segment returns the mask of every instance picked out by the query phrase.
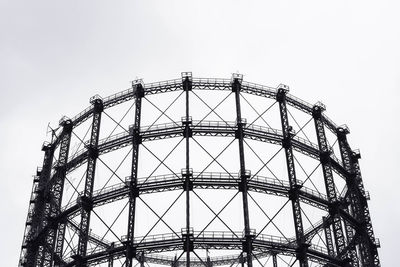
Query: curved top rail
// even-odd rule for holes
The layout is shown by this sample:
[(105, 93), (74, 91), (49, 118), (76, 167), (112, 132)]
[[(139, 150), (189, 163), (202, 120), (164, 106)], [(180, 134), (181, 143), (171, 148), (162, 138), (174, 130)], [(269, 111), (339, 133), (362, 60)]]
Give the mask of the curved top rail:
[[(195, 90), (231, 90), (231, 79), (217, 78), (192, 78), (192, 88)], [(148, 95), (173, 91), (182, 90), (182, 79), (173, 79), (164, 81), (143, 84), (145, 95)], [(277, 88), (262, 85), (250, 82), (244, 81), (242, 83), (242, 91), (247, 93), (274, 99), (276, 98)], [(106, 109), (118, 104), (128, 101), (134, 98), (136, 89), (133, 87), (110, 95), (106, 97), (102, 98), (104, 108)], [(286, 99), (288, 104), (306, 113), (311, 114), (312, 112), (313, 105), (291, 94), (287, 94)], [(93, 107), (91, 105), (74, 116), (71, 120), (74, 128), (89, 118), (93, 112)], [(323, 114), (324, 121), (328, 129), (335, 133), (337, 125), (327, 116)], [(58, 136), (54, 142), (53, 143), (57, 142)]]
[[(232, 232), (228, 231), (193, 231), (193, 240), (195, 247), (197, 242), (198, 243), (206, 242), (210, 246), (216, 245), (222, 248), (228, 242), (232, 241), (240, 245), (246, 238), (242, 231), (236, 231)], [(179, 235), (179, 231), (175, 232), (144, 236), (145, 237), (135, 237), (133, 243), (136, 244), (138, 251), (146, 250), (151, 252), (153, 248), (159, 248), (173, 246), (182, 246), (183, 236)], [(264, 247), (272, 249), (278, 247), (285, 249), (286, 253), (295, 255), (297, 246), (296, 243), (288, 239), (278, 236), (263, 234), (259, 234), (253, 232), (254, 236), (253, 241), (254, 250), (259, 253), (256, 249), (261, 249), (261, 254)], [(314, 244), (310, 244), (307, 254), (312, 258), (327, 260), (332, 259), (332, 256), (328, 255), (327, 248)], [(99, 254), (104, 253), (106, 257), (111, 253), (109, 249), (101, 247), (98, 247), (88, 250), (88, 255)], [(122, 252), (125, 246), (122, 242), (127, 238), (123, 235), (120, 241), (114, 242), (114, 253)], [(228, 260), (233, 259), (231, 255), (227, 256), (211, 258), (214, 260)], [(149, 255), (155, 259), (159, 259), (170, 260), (171, 258), (163, 256), (153, 255)], [(73, 262), (72, 257), (64, 259), (68, 263)], [(89, 257), (88, 262), (89, 263), (91, 259)], [(68, 257), (72, 255), (64, 255)]]

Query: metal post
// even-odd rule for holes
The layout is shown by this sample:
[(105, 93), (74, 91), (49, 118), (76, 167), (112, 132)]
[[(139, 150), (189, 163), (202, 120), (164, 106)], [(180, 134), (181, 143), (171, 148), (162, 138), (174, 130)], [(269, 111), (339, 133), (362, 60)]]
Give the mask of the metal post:
[[(59, 214), (61, 206), (64, 184), (66, 173), (66, 165), (68, 158), (72, 130), (73, 126), (71, 120), (64, 117), (60, 121), (60, 125), (64, 128), (61, 134), (61, 138), (59, 156), (54, 176), (49, 183), (47, 188), (49, 197), (48, 203), (46, 203), (45, 215), (47, 223), (46, 223), (49, 227), (44, 237), (44, 252), (40, 266), (51, 266), (55, 254), (53, 253), (56, 243), (56, 238), (58, 226), (58, 223), (53, 223), (52, 219)], [(61, 227), (61, 231), (66, 228)], [(61, 260), (58, 257), (57, 260)]]
[(283, 136), (282, 145), (285, 151), (288, 175), (289, 179), (290, 188), (289, 193), (289, 197), (292, 203), (293, 214), (295, 230), (297, 246), (297, 259), (299, 260), (300, 266), (304, 267), (308, 267), (307, 252), (308, 244), (305, 243), (303, 224), (302, 219), (300, 202), (299, 197), (299, 191), (302, 185), (298, 185), (297, 182), (293, 154), (291, 138), (292, 138), (291, 126), (289, 125), (289, 121), (286, 104), (286, 92), (290, 89), (285, 85), (280, 85), (278, 89), (277, 96), (277, 100), (279, 104), (280, 113), (282, 129)]
[(135, 220), (136, 198), (138, 197), (137, 178), (138, 171), (139, 151), (139, 146), (141, 143), (140, 128), (142, 97), (144, 97), (144, 89), (141, 81), (135, 81), (132, 85), (135, 91), (135, 118), (134, 125), (130, 129), (130, 134), (132, 135), (133, 143), (132, 152), (132, 156), (131, 175), (129, 183), (130, 190), (129, 197), (129, 206), (128, 225), (126, 247), (126, 267), (132, 267), (132, 259), (136, 253), (135, 248), (133, 243), (134, 239), (134, 226)]
[(345, 240), (343, 231), (342, 226), (340, 212), (339, 214), (340, 204), (338, 200), (335, 189), (334, 179), (331, 167), (331, 161), (330, 159), (331, 149), (328, 144), (326, 139), (324, 125), (324, 120), (321, 113), (325, 110), (325, 106), (321, 103), (317, 103), (313, 108), (312, 116), (313, 116), (315, 125), (319, 148), (320, 156), (320, 160), (323, 172), (325, 186), (329, 204), (329, 212), (331, 216), (332, 220), (333, 231), (336, 248), (336, 253), (339, 254), (345, 247)]
[[(337, 134), (339, 147), (343, 164), (344, 167), (348, 174), (346, 178), (346, 183), (348, 192), (347, 195), (347, 199), (351, 205), (347, 209), (349, 213), (353, 213), (353, 214), (358, 220), (359, 214), (359, 197), (354, 189), (354, 178), (352, 174), (352, 167), (351, 163), (352, 161), (351, 156), (352, 152), (347, 142), (347, 138), (346, 136), (349, 132), (347, 126), (342, 126), (337, 129)], [(351, 226), (347, 221), (344, 221), (348, 246), (351, 246), (348, 251), (347, 257), (352, 260), (352, 264), (354, 267), (358, 267), (359, 263), (356, 248), (353, 242), (351, 242), (355, 237), (353, 228)]]
[(334, 256), (334, 247), (332, 238), (332, 234), (331, 230), (330, 225), (326, 217), (323, 217), (323, 228), (324, 228), (326, 244), (328, 253), (330, 256)]
[(90, 142), (88, 148), (88, 160), (87, 165), (85, 185), (83, 194), (79, 199), (81, 207), (81, 219), (79, 233), (79, 238), (77, 252), (75, 259), (77, 263), (77, 266), (87, 266), (83, 259), (86, 255), (90, 222), (90, 217), (93, 206), (92, 196), (95, 176), (96, 163), (98, 155), (98, 145), (102, 110), (103, 112), (103, 103), (102, 99), (98, 96), (93, 96), (90, 101), (93, 105), (93, 118), (92, 122)]
[[(351, 149), (347, 141), (347, 135), (349, 132), (348, 127), (344, 126), (338, 128), (337, 131), (340, 149), (344, 166), (349, 173), (349, 175), (346, 180), (349, 192), (349, 198), (351, 201), (351, 207), (356, 218), (360, 223), (359, 228), (360, 228), (359, 232), (360, 236), (363, 241), (359, 244), (362, 262), (363, 266), (380, 266), (380, 262), (377, 251), (377, 246), (375, 242), (375, 238), (372, 227), (365, 190), (363, 184), (360, 170), (358, 160), (360, 157), (359, 151), (353, 152)], [(355, 247), (354, 244), (350, 251), (350, 255), (354, 258), (353, 263), (354, 265), (354, 260), (357, 260)], [(352, 238), (356, 238), (354, 235), (351, 229)]]
[(277, 254), (275, 253), (272, 254), (273, 262), (273, 267), (278, 267), (277, 260)]
[(44, 151), (44, 158), (42, 168), (38, 168), (36, 175), (34, 178), (34, 185), (33, 185), (26, 224), (25, 234), (21, 253), (20, 266), (36, 266), (36, 257), (39, 249), (38, 242), (33, 242), (32, 238), (44, 227), (43, 222), (43, 218), (45, 203), (44, 189), (50, 178), (52, 162), (53, 163), (54, 147), (49, 144), (44, 143), (42, 147), (42, 151)]
[(239, 190), (242, 191), (243, 207), (244, 214), (245, 240), (243, 244), (242, 249), (246, 254), (248, 267), (252, 267), (252, 240), (253, 236), (250, 232), (249, 214), (248, 205), (248, 199), (247, 192), (248, 188), (247, 184), (247, 180), (250, 176), (248, 172), (247, 173), (245, 167), (244, 144), (244, 138), (243, 127), (246, 123), (242, 119), (241, 115), (240, 96), (241, 84), (243, 76), (239, 74), (233, 74), (232, 79), (232, 90), (235, 94), (237, 121), (236, 139), (238, 139), (239, 147), (240, 169), (240, 180)]
[(190, 165), (190, 152), (189, 141), (191, 136), (191, 127), (190, 129), (191, 120), (189, 116), (189, 93), (192, 89), (192, 78), (191, 73), (182, 73), (183, 87), (184, 92), (185, 90), (186, 102), (186, 110), (184, 126), (185, 126), (184, 133), (186, 144), (186, 161), (185, 172), (186, 172), (184, 185), (186, 185), (184, 189), (186, 194), (186, 235), (184, 243), (185, 247), (184, 249), (186, 252), (186, 266), (190, 267), (190, 253), (192, 249), (191, 240), (190, 241), (191, 236), (190, 227), (190, 192), (192, 189), (190, 178), (191, 178)]

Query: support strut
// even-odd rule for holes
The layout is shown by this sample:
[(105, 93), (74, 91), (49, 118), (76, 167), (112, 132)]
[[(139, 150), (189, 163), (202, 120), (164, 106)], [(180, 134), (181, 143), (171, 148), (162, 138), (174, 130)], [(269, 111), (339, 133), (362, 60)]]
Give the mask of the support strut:
[[(367, 201), (367, 196), (363, 184), (358, 159), (361, 157), (357, 151), (352, 151), (347, 141), (347, 134), (350, 132), (346, 126), (337, 128), (337, 133), (339, 142), (339, 146), (344, 166), (349, 173), (346, 182), (349, 192), (350, 203), (351, 209), (357, 219), (360, 223), (358, 231), (354, 235), (352, 230), (351, 232), (356, 241), (362, 241), (354, 243), (359, 243), (359, 247), (363, 266), (380, 266), (380, 262), (377, 251), (378, 246), (377, 246), (373, 230), (370, 216)], [(356, 252), (355, 245), (353, 244), (348, 253), (354, 258), (353, 263), (357, 258), (354, 252)]]
[(20, 266), (36, 266), (36, 262), (39, 246), (39, 242), (35, 242), (33, 239), (44, 226), (43, 219), (45, 208), (45, 197), (44, 195), (45, 187), (50, 178), (52, 163), (53, 163), (54, 147), (47, 143), (42, 146), (44, 153), (44, 158), (42, 168), (38, 168), (34, 181), (27, 219), (25, 233), (21, 255)]
[(83, 259), (86, 255), (88, 241), (88, 237), (90, 224), (90, 219), (91, 211), (93, 207), (92, 202), (92, 198), (95, 175), (96, 163), (98, 155), (98, 145), (100, 129), (101, 120), (101, 116), (103, 109), (103, 103), (101, 97), (93, 97), (90, 102), (93, 104), (93, 117), (91, 129), (91, 133), (90, 142), (88, 146), (88, 160), (87, 165), (85, 185), (83, 194), (79, 199), (81, 207), (81, 218), (79, 234), (79, 239), (78, 244), (77, 253), (74, 257), (78, 266), (87, 266)]
[(186, 143), (186, 155), (185, 159), (186, 159), (184, 181), (185, 188), (184, 188), (186, 195), (186, 233), (184, 237), (184, 251), (186, 251), (186, 266), (190, 267), (190, 253), (193, 248), (192, 242), (193, 233), (190, 229), (190, 191), (194, 188), (190, 185), (192, 173), (190, 169), (190, 148), (189, 143), (191, 135), (191, 130), (190, 126), (192, 123), (191, 119), (189, 115), (189, 93), (192, 88), (192, 80), (191, 73), (182, 73), (183, 86), (183, 90), (185, 91), (186, 106), (185, 119), (183, 123), (185, 128), (184, 129), (184, 135)]
[(286, 92), (288, 91), (288, 87), (284, 85), (280, 85), (278, 89), (277, 96), (277, 100), (279, 104), (280, 113), (282, 129), (283, 136), (282, 145), (285, 151), (288, 175), (289, 179), (290, 188), (289, 193), (289, 197), (292, 203), (293, 214), (295, 230), (297, 246), (297, 258), (299, 261), (301, 267), (308, 267), (307, 253), (307, 249), (309, 245), (305, 243), (304, 232), (301, 211), (299, 196), (299, 191), (302, 186), (297, 184), (294, 159), (293, 155), (292, 144), (291, 140), (292, 138), (291, 126), (289, 125), (289, 121), (287, 109), (286, 104)]
[(135, 91), (135, 118), (134, 125), (130, 128), (130, 132), (133, 141), (132, 154), (131, 175), (129, 183), (129, 206), (128, 225), (126, 245), (126, 267), (132, 267), (132, 258), (136, 256), (136, 249), (133, 244), (134, 238), (135, 213), (136, 209), (136, 199), (138, 196), (137, 178), (138, 172), (139, 150), (139, 146), (141, 143), (140, 129), (141, 113), (142, 99), (144, 96), (144, 90), (143, 86), (141, 82), (136, 82), (132, 85)]
[(241, 115), (240, 96), (241, 84), (243, 76), (239, 74), (233, 74), (232, 79), (232, 90), (235, 94), (236, 107), (237, 121), (236, 119), (237, 127), (236, 138), (238, 139), (239, 147), (240, 171), (240, 184), (239, 188), (242, 192), (243, 205), (244, 223), (245, 240), (242, 247), (243, 253), (246, 253), (247, 261), (247, 266), (252, 267), (252, 240), (254, 236), (250, 230), (249, 214), (248, 201), (248, 188), (247, 181), (250, 176), (248, 170), (247, 172), (245, 167), (244, 144), (244, 137), (243, 128), (246, 124)]
[[(63, 235), (65, 232), (65, 226), (64, 222), (53, 222), (53, 218), (59, 214), (61, 206), (64, 184), (66, 177), (66, 163), (67, 163), (70, 145), (72, 129), (72, 121), (63, 117), (60, 122), (60, 124), (63, 128), (58, 161), (56, 167), (56, 172), (51, 182), (49, 180), (48, 189), (48, 201), (46, 204), (45, 215), (49, 227), (44, 236), (44, 249), (39, 266), (52, 266), (54, 257), (54, 255), (61, 256), (54, 253), (57, 239), (57, 229), (59, 232), (58, 236), (60, 236), (64, 239)], [(56, 257), (56, 262), (60, 261), (60, 258)]]
[(333, 234), (335, 242), (336, 248), (336, 253), (339, 254), (345, 247), (345, 240), (344, 233), (342, 227), (341, 217), (339, 212), (340, 206), (335, 189), (334, 179), (332, 171), (331, 163), (330, 159), (331, 149), (328, 144), (325, 134), (324, 124), (324, 120), (321, 113), (325, 110), (325, 106), (321, 103), (316, 103), (318, 104), (314, 105), (312, 115), (314, 119), (315, 126), (318, 142), (320, 154), (320, 160), (323, 172), (325, 186), (329, 204), (329, 212), (332, 218)]

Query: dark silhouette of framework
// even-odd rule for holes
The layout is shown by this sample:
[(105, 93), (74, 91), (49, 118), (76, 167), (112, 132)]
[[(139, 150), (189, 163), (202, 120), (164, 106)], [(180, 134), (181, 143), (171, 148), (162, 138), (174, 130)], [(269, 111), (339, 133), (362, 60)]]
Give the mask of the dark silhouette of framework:
[[(132, 267), (135, 260), (141, 264), (150, 263), (173, 266), (203, 266), (245, 264), (251, 266), (266, 257), (272, 257), (273, 266), (278, 266), (277, 260), (280, 255), (291, 255), (296, 260), (290, 265), (309, 266), (311, 261), (324, 266), (380, 266), (377, 250), (380, 242), (374, 236), (367, 203), (369, 196), (364, 189), (358, 161), (360, 157), (359, 151), (350, 149), (346, 137), (350, 130), (345, 126), (337, 126), (324, 114), (325, 106), (321, 103), (311, 105), (289, 94), (287, 86), (283, 85), (273, 88), (243, 82), (240, 74), (233, 74), (232, 79), (211, 79), (193, 78), (190, 72), (184, 72), (181, 79), (143, 85), (140, 79), (133, 82), (130, 89), (105, 98), (95, 96), (90, 99), (91, 106), (71, 119), (63, 117), (52, 141), (43, 145), (44, 159), (34, 178), (19, 266), (85, 266), (106, 263), (111, 267), (116, 259), (123, 259), (123, 266)], [(242, 196), (244, 227), (243, 231), (214, 232), (196, 231), (192, 228), (190, 218), (190, 192), (197, 188), (225, 189), (238, 190)], [(164, 192), (170, 190), (182, 190), (186, 197), (185, 226), (180, 233), (172, 232), (154, 236), (136, 237), (135, 232), (136, 200), (144, 193)], [(194, 172), (190, 165), (190, 149), (189, 140), (195, 136), (232, 136), (238, 140), (240, 165), (239, 174)], [(290, 239), (265, 235), (250, 226), (248, 197), (249, 190), (286, 197), (291, 201), (295, 236)], [(155, 176), (143, 180), (138, 179), (139, 150), (143, 142), (179, 136), (185, 140), (186, 164), (180, 174), (172, 173), (159, 180)], [(244, 142), (246, 138), (278, 145), (285, 151), (288, 183), (277, 183), (273, 180), (260, 179), (246, 168)], [(226, 122), (211, 108), (222, 121), (192, 121), (188, 96), (195, 90), (228, 90), (235, 96), (236, 122)], [(129, 199), (129, 211), (127, 233), (117, 242), (110, 243), (90, 231), (89, 226), (93, 208), (123, 198)], [(182, 90), (185, 95), (186, 111), (181, 121), (146, 127), (141, 126), (142, 99), (149, 95), (172, 92)], [(132, 146), (131, 177), (120, 185), (100, 193), (93, 190), (97, 160), (100, 155), (127, 146)], [(277, 100), (279, 107), (281, 126), (279, 130), (248, 124), (241, 111), (241, 94), (248, 94)], [(106, 109), (133, 99), (135, 106), (134, 122), (128, 131), (99, 141), (101, 118)], [(322, 168), (326, 192), (322, 193), (307, 189), (296, 177), (294, 150), (317, 160)], [(287, 105), (311, 116), (314, 122), (318, 144), (313, 144), (297, 136), (290, 125)], [(63, 189), (67, 173), (86, 163), (85, 187), (76, 201), (62, 208)], [(84, 148), (70, 158), (69, 150), (73, 129), (88, 119), (92, 119), (92, 124), (89, 142), (83, 142)], [(303, 226), (302, 202), (327, 211), (327, 216), (307, 230)], [(78, 232), (79, 240), (73, 255), (63, 255), (67, 226)], [(238, 255), (199, 257), (196, 249), (236, 249), (242, 252)], [(337, 158), (327, 140), (325, 128), (337, 136), (341, 159)], [(346, 186), (341, 195), (336, 194), (333, 172), (345, 180)], [(324, 233), (325, 247), (316, 246), (310, 242), (320, 232)], [(154, 253), (173, 250), (182, 251), (180, 255), (173, 257), (159, 255)], [(88, 249), (88, 242), (95, 243), (98, 249), (93, 251)], [(52, 162), (58, 147), (58, 161)], [(80, 222), (71, 219), (80, 213)], [(219, 213), (212, 211), (217, 219), (221, 209)], [(162, 221), (163, 215), (157, 217)]]

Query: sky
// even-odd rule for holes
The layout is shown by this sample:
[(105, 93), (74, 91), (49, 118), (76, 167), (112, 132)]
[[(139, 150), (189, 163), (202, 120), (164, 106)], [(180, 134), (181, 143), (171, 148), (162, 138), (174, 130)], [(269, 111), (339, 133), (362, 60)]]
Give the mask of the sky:
[(238, 72), (244, 74), (244, 80), (272, 86), (282, 83), (289, 85), (292, 94), (311, 103), (322, 101), (327, 107), (327, 114), (338, 124), (347, 124), (350, 129), (349, 142), (355, 148), (360, 148), (362, 157), (361, 166), (365, 186), (371, 195), (370, 210), (376, 236), (380, 239), (382, 247), (379, 251), (382, 266), (395, 266), (400, 228), (400, 209), (396, 203), (399, 183), (397, 171), (400, 146), (396, 139), (399, 134), (400, 94), (400, 18), (398, 14), (400, 4), (396, 1), (233, 1), (29, 1), (16, 1), (0, 0), (0, 126), (0, 169), (2, 185), (0, 189), (1, 234), (0, 251), (3, 266), (17, 265), (31, 189), (33, 173), (42, 162), (41, 144), (46, 138), (47, 123), (56, 125), (62, 115), (73, 116), (86, 107), (91, 96), (98, 94), (105, 96), (129, 88), (131, 80), (141, 78), (148, 82), (179, 78), (182, 71), (193, 71), (193, 76), (230, 78), (231, 73)]

